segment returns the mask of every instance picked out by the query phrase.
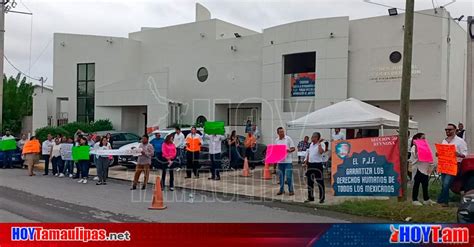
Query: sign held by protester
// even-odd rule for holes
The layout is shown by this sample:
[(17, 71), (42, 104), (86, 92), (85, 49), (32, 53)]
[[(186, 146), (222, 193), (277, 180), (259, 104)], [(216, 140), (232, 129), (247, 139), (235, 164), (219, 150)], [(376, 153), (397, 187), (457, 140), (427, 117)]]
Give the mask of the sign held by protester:
[(76, 146), (72, 147), (72, 156), (74, 161), (85, 160), (89, 160), (90, 158), (90, 146)]
[(1, 140), (0, 143), (0, 151), (7, 151), (16, 150), (17, 146), (15, 139), (12, 139), (8, 140)]
[(71, 143), (62, 143), (60, 147), (60, 153), (62, 160), (68, 161), (73, 160), (72, 156), (72, 152), (73, 144)]
[(427, 140), (425, 139), (418, 139), (413, 141), (416, 146), (417, 149), (418, 159), (421, 162), (433, 163), (433, 155), (431, 149)]
[(219, 135), (224, 135), (225, 133), (225, 129), (224, 127), (225, 125), (223, 121), (217, 121), (213, 122), (207, 121), (204, 125), (204, 131), (205, 133), (210, 135), (214, 134)]
[(332, 178), (331, 183), (335, 196), (397, 196), (401, 195), (400, 184), (401, 184), (399, 154), (399, 141), (398, 136), (384, 136), (380, 137), (366, 138), (336, 141), (332, 145)]
[(270, 144), (267, 147), (266, 151), (265, 164), (275, 164), (280, 162), (286, 158), (287, 152), (286, 145)]
[(457, 174), (457, 168), (458, 170), (456, 155), (456, 146), (453, 144), (435, 144), (437, 153), (438, 155), (438, 164), (437, 169), (438, 173), (451, 175), (456, 176)]

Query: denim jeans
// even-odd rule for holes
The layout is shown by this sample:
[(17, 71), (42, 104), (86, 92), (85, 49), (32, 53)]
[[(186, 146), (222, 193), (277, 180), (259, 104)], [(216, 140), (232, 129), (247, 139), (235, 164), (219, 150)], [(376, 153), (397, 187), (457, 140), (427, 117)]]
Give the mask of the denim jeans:
[(65, 175), (69, 176), (70, 174), (74, 174), (74, 162), (71, 160), (66, 160), (64, 161), (65, 167), (65, 168), (63, 172)]
[(448, 203), (449, 201), (449, 193), (450, 187), (452, 184), (454, 180), (455, 176), (450, 175), (446, 174), (441, 174), (442, 188), (441, 192), (438, 198), (438, 203)]
[(88, 178), (89, 174), (89, 167), (90, 169), (89, 165), (90, 161), (88, 160), (81, 160), (79, 161), (79, 165), (81, 172), (81, 178)]
[(63, 173), (64, 167), (63, 160), (62, 162), (61, 156), (57, 156), (59, 157), (52, 157), (51, 161), (53, 170), (53, 175), (61, 173)]
[(107, 174), (109, 167), (110, 159), (109, 161), (108, 157), (98, 157), (100, 158), (96, 158), (96, 161), (97, 175), (99, 178), (99, 182), (106, 182)]
[(12, 160), (13, 150), (8, 150), (10, 151), (4, 151), (4, 154), (3, 167), (12, 168)]
[(49, 161), (50, 155), (44, 155), (43, 153), (42, 157), (43, 155), (44, 163), (44, 174), (47, 175), (48, 175), (49, 171)]
[(221, 160), (221, 154), (219, 153), (215, 154), (208, 154), (210, 155), (211, 163), (211, 178), (215, 179), (216, 178), (220, 178)]
[(280, 188), (280, 192), (284, 192), (285, 179), (285, 175), (286, 175), (286, 179), (288, 184), (288, 188), (289, 192), (293, 192), (293, 180), (292, 182), (293, 174), (293, 167), (292, 163), (279, 163), (278, 166), (279, 172)]

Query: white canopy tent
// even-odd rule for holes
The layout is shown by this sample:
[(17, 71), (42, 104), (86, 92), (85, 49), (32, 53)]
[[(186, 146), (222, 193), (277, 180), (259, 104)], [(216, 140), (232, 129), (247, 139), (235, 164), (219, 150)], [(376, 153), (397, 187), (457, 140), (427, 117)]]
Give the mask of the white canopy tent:
[[(353, 98), (350, 98), (345, 100), (318, 110), (307, 115), (287, 123), (288, 128), (303, 128), (326, 129), (340, 128), (367, 129), (381, 129), (383, 133), (383, 129), (399, 129), (399, 116), (390, 112)], [(410, 120), (409, 125), (409, 129), (418, 129), (418, 123)]]

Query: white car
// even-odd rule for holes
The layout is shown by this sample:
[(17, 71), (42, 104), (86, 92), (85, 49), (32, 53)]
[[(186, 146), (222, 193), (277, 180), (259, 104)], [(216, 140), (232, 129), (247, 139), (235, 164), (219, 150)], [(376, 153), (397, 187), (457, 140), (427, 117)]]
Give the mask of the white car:
[[(155, 133), (160, 133), (161, 137), (165, 139), (168, 135), (176, 133), (174, 128), (166, 128), (168, 129), (156, 130), (154, 131), (148, 135), (149, 137), (149, 142), (155, 138)], [(130, 156), (120, 156), (119, 159), (123, 166), (130, 168), (134, 167), (136, 164), (136, 157)], [(135, 142), (123, 146), (118, 149), (121, 150), (129, 150), (134, 149), (139, 147), (140, 142)], [(191, 128), (182, 128), (181, 130), (185, 137), (191, 132)], [(198, 133), (202, 133), (204, 129), (197, 128)]]

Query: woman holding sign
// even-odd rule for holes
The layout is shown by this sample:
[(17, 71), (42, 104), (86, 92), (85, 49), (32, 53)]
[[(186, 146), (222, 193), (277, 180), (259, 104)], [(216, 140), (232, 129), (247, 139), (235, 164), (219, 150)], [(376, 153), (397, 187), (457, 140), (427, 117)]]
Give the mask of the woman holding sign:
[[(420, 140), (425, 140), (425, 133), (417, 133), (412, 139), (410, 153), (411, 151), (410, 160), (411, 164), (413, 165), (414, 183), (412, 194), (412, 204), (416, 206), (429, 205), (435, 204), (429, 197), (428, 191), (429, 177), (433, 169), (433, 164), (431, 163), (421, 161), (419, 157), (419, 150), (423, 144)], [(423, 204), (418, 201), (418, 197), (419, 189), (420, 183), (423, 191)], [(425, 146), (429, 148), (427, 144)]]
[(77, 182), (80, 183), (87, 184), (88, 180), (90, 166), (90, 162), (89, 153), (90, 148), (88, 144), (88, 139), (85, 137), (81, 137), (79, 141), (79, 147), (87, 147), (89, 148), (79, 149), (78, 150), (84, 151), (82, 150), (87, 150), (87, 154), (80, 154), (84, 156), (84, 159), (79, 159), (78, 162), (78, 167), (80, 167), (81, 175), (81, 179)]
[[(99, 155), (95, 154), (96, 161), (97, 173), (99, 180), (96, 184), (97, 185), (106, 185), (106, 180), (109, 167), (110, 160), (108, 155)], [(108, 139), (107, 137), (101, 137), (100, 141), (96, 147), (96, 151), (105, 150), (109, 150), (111, 149), (111, 145), (109, 144)]]

